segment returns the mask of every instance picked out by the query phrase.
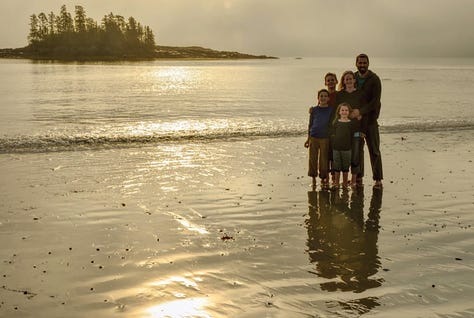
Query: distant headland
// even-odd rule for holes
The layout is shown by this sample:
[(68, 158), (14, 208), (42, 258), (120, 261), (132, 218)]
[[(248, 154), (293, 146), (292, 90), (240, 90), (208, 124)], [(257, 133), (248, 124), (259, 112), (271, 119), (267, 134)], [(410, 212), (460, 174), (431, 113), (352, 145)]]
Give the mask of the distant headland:
[(236, 52), (214, 50), (197, 46), (182, 47), (164, 46), (156, 45), (154, 34), (150, 27), (144, 26), (133, 17), (126, 19), (122, 16), (109, 13), (103, 17), (100, 24), (92, 19), (86, 16), (85, 9), (81, 6), (75, 6), (75, 13), (74, 18), (67, 10), (66, 6), (62, 5), (58, 14), (53, 12), (34, 14), (30, 16), (30, 29), (28, 37), (28, 45), (22, 48), (10, 48), (0, 49), (0, 58), (19, 58), (39, 60), (93, 61), (128, 60), (161, 59), (273, 59), (277, 57), (262, 55), (254, 55)]
[(151, 53), (140, 53), (126, 54), (128, 53), (118, 54), (67, 54), (45, 53), (39, 54), (35, 51), (31, 51), (28, 47), (11, 49), (13, 48), (0, 49), (0, 58), (44, 60), (80, 61), (115, 61), (138, 60), (167, 59), (279, 59), (277, 57), (262, 55), (254, 55), (230, 51), (220, 51), (197, 46), (182, 47), (166, 46), (162, 46), (156, 45)]

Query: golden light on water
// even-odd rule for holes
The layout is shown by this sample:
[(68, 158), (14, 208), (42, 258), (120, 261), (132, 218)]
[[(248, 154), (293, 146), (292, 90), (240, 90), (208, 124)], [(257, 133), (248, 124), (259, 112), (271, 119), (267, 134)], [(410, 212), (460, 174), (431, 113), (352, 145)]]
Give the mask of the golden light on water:
[(161, 68), (154, 72), (153, 74), (156, 78), (168, 80), (166, 81), (179, 81), (186, 80), (190, 75), (191, 74), (188, 67), (181, 67), (175, 66), (173, 67)]
[(184, 91), (193, 86), (195, 81), (200, 77), (194, 70), (192, 70), (188, 67), (183, 67), (175, 66), (173, 67), (163, 67), (149, 73), (149, 77), (156, 80), (157, 84), (153, 86), (153, 91), (157, 92), (166, 93), (178, 93)]
[(131, 133), (135, 135), (162, 134), (168, 134), (180, 132), (200, 132), (216, 130), (229, 128), (231, 124), (228, 119), (210, 120), (202, 120), (185, 119), (181, 120), (176, 120), (162, 123), (158, 122), (153, 123), (140, 123), (126, 128)]

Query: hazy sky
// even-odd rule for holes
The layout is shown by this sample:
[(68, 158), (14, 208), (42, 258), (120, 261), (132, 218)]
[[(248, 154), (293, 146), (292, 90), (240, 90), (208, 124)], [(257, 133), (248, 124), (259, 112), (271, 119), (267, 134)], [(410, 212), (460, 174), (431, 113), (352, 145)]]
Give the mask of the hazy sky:
[(97, 21), (110, 12), (127, 17), (132, 16), (144, 25), (150, 26), (155, 33), (157, 44), (164, 45), (186, 46), (195, 45), (217, 49), (278, 56), (352, 56), (360, 51), (375, 56), (474, 56), (474, 0), (341, 0), (335, 1), (321, 0), (83, 0), (0, 0), (0, 48), (27, 46), (30, 14), (57, 12), (63, 3), (73, 15), (75, 5), (83, 5), (87, 15)]

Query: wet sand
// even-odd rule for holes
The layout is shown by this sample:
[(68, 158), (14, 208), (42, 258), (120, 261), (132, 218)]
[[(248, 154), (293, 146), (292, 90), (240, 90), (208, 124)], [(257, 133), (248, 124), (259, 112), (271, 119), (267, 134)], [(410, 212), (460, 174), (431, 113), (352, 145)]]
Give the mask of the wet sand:
[(306, 172), (307, 155), (303, 137), (227, 141), (211, 143), (152, 145), (146, 147), (28, 154), (0, 154), (0, 214), (1, 262), (0, 317), (360, 317), (472, 317), (474, 313), (474, 239), (472, 226), (474, 222), (474, 175), (472, 130), (457, 132), (382, 134), (385, 181), (383, 190), (373, 190), (368, 177), (364, 188), (346, 191), (312, 191)]

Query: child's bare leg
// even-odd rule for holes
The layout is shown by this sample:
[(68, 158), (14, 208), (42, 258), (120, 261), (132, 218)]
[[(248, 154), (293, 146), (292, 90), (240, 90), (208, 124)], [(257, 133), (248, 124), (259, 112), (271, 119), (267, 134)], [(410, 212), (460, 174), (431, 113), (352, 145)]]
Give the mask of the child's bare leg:
[(335, 174), (333, 183), (333, 187), (339, 187), (340, 176), (340, 172), (336, 171)]
[(314, 176), (312, 176), (312, 187), (315, 188), (316, 186), (316, 177)]
[(342, 177), (343, 181), (343, 187), (347, 187), (348, 185), (348, 172), (343, 172), (342, 176), (344, 177)]
[(321, 187), (324, 188), (328, 188), (329, 186), (329, 175), (327, 178), (323, 179), (321, 179)]
[(357, 185), (357, 174), (352, 174), (351, 177), (351, 186), (354, 187)]

